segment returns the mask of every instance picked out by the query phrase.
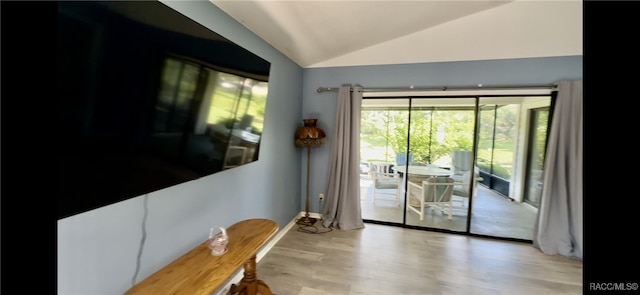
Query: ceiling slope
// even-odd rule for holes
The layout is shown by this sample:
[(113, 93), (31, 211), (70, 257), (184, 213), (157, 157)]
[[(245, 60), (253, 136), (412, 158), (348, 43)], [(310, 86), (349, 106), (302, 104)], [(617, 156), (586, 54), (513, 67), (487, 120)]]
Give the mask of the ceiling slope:
[(267, 1), (245, 0), (241, 1), (211, 0), (210, 1), (282, 53), (304, 68), (436, 62), (555, 56), (582, 55), (582, 1), (577, 0), (463, 1), (358, 1), (354, 0), (332, 1)]

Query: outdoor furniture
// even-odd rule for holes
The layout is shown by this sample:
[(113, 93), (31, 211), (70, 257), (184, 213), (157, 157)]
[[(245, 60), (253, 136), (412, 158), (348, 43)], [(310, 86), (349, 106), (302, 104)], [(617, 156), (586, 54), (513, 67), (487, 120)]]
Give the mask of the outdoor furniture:
[(471, 171), (466, 171), (462, 176), (451, 175), (455, 182), (454, 189), (453, 187), (454, 200), (459, 201), (463, 204), (460, 208), (466, 209), (465, 203), (465, 199), (469, 199), (470, 195), (469, 193), (472, 187), (473, 193), (474, 201), (477, 196), (477, 183), (483, 180), (483, 178), (479, 176), (479, 168), (475, 167), (476, 172), (472, 175)]
[(411, 200), (406, 203), (406, 209), (414, 212), (419, 215), (420, 220), (424, 220), (425, 209), (429, 207), (435, 210), (439, 210), (443, 214), (447, 214), (450, 221), (452, 219), (453, 209), (453, 188), (455, 184), (453, 179), (449, 177), (432, 177), (422, 181), (421, 185), (411, 182), (408, 183), (408, 192), (407, 197)]
[(424, 166), (410, 165), (409, 167), (405, 166), (395, 166), (394, 169), (395, 171), (403, 174), (403, 177), (408, 177), (409, 182), (414, 182), (420, 184), (422, 181), (432, 177), (450, 176), (453, 173), (449, 170), (432, 166)]
[[(379, 200), (392, 200), (400, 204), (400, 189), (402, 180), (394, 169), (392, 163), (376, 162), (370, 162), (370, 173), (373, 186), (372, 202)], [(392, 196), (393, 199), (383, 197), (381, 198), (382, 195)]]
[[(398, 166), (402, 166), (407, 165), (407, 154), (405, 153), (397, 153), (396, 156), (396, 165)], [(412, 164), (413, 162), (413, 154), (410, 153), (409, 156), (409, 164)]]

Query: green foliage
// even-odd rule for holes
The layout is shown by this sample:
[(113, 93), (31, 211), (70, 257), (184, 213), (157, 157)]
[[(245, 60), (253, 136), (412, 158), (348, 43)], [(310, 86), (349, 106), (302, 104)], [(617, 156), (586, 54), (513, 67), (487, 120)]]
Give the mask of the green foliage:
[(505, 179), (509, 179), (511, 174), (512, 167), (511, 166), (507, 167), (506, 166), (498, 165), (494, 164), (493, 167), (492, 173), (497, 176)]
[[(415, 163), (433, 163), (441, 159), (447, 159), (454, 150), (473, 150), (475, 112), (473, 108), (465, 109), (442, 109), (432, 108), (424, 109), (414, 108), (411, 112), (411, 125), (409, 126), (409, 110), (363, 110), (361, 124), (361, 141), (365, 146), (383, 148), (384, 152), (364, 161), (395, 161), (395, 153), (405, 153), (409, 137), (410, 149)], [(512, 173), (513, 149), (516, 140), (518, 109), (514, 106), (496, 106), (483, 109), (480, 113), (477, 165), (484, 171), (491, 171), (498, 176), (508, 179)]]
[(379, 147), (383, 146), (391, 148), (391, 154), (406, 152), (406, 147), (408, 143), (407, 137), (409, 133), (411, 152), (414, 156), (414, 162), (425, 163), (432, 163), (436, 160), (450, 155), (452, 150), (471, 150), (473, 145), (473, 110), (455, 111), (416, 110), (411, 113), (411, 127), (408, 123), (408, 111), (389, 110), (373, 111), (362, 111), (361, 130), (361, 140), (371, 146)]

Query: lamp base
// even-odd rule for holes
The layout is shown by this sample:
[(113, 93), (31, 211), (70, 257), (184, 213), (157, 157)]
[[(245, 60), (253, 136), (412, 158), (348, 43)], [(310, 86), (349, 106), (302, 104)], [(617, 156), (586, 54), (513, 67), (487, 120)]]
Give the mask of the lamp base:
[(313, 218), (306, 216), (298, 219), (296, 222), (298, 225), (311, 226), (315, 224), (317, 220), (316, 218)]

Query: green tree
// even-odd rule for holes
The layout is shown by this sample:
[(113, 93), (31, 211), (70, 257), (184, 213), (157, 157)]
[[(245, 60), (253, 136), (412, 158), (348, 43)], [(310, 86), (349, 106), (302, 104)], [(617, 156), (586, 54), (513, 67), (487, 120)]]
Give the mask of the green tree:
[(405, 110), (368, 110), (362, 112), (361, 135), (361, 140), (371, 146), (386, 148), (384, 157), (383, 161), (395, 161), (395, 154), (406, 152), (408, 141), (407, 137), (408, 133), (414, 162), (423, 163), (432, 163), (436, 160), (450, 155), (452, 150), (471, 150), (473, 145), (473, 135), (474, 113), (473, 109), (461, 110), (439, 110), (414, 108), (411, 114), (411, 126), (409, 126), (409, 112)]

